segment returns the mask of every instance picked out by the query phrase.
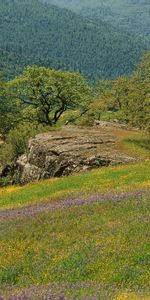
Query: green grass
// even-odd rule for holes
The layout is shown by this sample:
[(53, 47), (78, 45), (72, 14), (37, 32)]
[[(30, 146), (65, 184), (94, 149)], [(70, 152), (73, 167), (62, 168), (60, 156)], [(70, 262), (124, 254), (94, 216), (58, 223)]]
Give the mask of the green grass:
[(139, 162), (134, 164), (131, 164), (93, 170), (88, 172), (67, 177), (47, 180), (26, 185), (22, 187), (15, 187), (11, 186), (6, 188), (0, 188), (0, 208), (6, 208), (23, 206), (41, 201), (49, 201), (53, 202), (62, 199), (71, 195), (78, 196), (81, 192), (85, 194), (93, 193), (97, 193), (118, 192), (139, 189), (139, 188), (143, 189), (150, 188), (150, 161), (143, 162)]
[(148, 133), (144, 131), (138, 131), (120, 129), (116, 128), (117, 129), (114, 128), (113, 132), (117, 139), (118, 143), (118, 149), (122, 152), (126, 153), (131, 156), (143, 159), (150, 159), (150, 138)]
[[(150, 273), (148, 265), (150, 259), (149, 234), (150, 196), (146, 195), (139, 198), (132, 197), (122, 200), (111, 200), (101, 203), (86, 204), (39, 214), (29, 217), (13, 220), (5, 219), (0, 234), (1, 243), (0, 257), (1, 265), (0, 280), (1, 292), (8, 300), (11, 293), (19, 294), (26, 289), (43, 286), (42, 290), (36, 289), (31, 299), (43, 299), (41, 294), (46, 292), (50, 283), (58, 283), (51, 288), (58, 300), (60, 295), (64, 295), (69, 299), (96, 299), (105, 300), (109, 299), (118, 300), (150, 300)], [(7, 209), (27, 206), (31, 204), (37, 205), (43, 202), (57, 202), (70, 196), (76, 197), (89, 196), (98, 193), (119, 193), (129, 191), (150, 189), (150, 159), (131, 164), (98, 169), (62, 178), (55, 178), (33, 183), (23, 186), (11, 186), (0, 189), (0, 209)], [(132, 137), (127, 133), (127, 138), (118, 130), (118, 147), (126, 148), (130, 154), (138, 152), (144, 159), (149, 157), (143, 141), (137, 142), (139, 136)]]
[(123, 143), (124, 142), (127, 146), (128, 144), (128, 148), (135, 153), (139, 154), (139, 153), (144, 156), (145, 155), (150, 156), (150, 139), (147, 138), (147, 139), (143, 137), (144, 138), (130, 138), (124, 139)]
[[(119, 293), (128, 290), (134, 291), (137, 293), (149, 291), (150, 285), (150, 273), (148, 265), (150, 258), (150, 250), (148, 238), (150, 228), (148, 222), (150, 210), (150, 199), (147, 195), (137, 199), (131, 198), (121, 201), (108, 201), (104, 203), (87, 204), (66, 209), (58, 210), (30, 218), (26, 218), (22, 220), (8, 221), (7, 220), (1, 231), (1, 271), (0, 280), (2, 290), (7, 290), (7, 287), (22, 288), (32, 286), (45, 286), (51, 283), (56, 282), (60, 284), (65, 283), (69, 287), (65, 289), (66, 295), (72, 299), (76, 295), (77, 299), (84, 299), (84, 294), (93, 295), (94, 291), (93, 285), (100, 285), (100, 291), (107, 290), (112, 294), (115, 288)], [(70, 284), (78, 284), (78, 289), (74, 290), (69, 288)], [(87, 289), (82, 288), (83, 283), (88, 283), (92, 286)], [(123, 298), (112, 298), (115, 299), (141, 299), (139, 298)], [(108, 297), (104, 299), (113, 299)]]

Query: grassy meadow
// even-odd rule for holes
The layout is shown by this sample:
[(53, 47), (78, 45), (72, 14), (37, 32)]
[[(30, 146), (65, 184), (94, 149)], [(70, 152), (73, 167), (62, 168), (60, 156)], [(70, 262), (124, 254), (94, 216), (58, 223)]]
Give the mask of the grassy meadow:
[[(149, 217), (150, 213), (150, 164), (147, 149), (138, 144), (132, 143), (124, 137), (124, 144), (118, 143), (118, 147), (126, 147), (127, 151), (133, 151), (133, 147), (138, 147), (138, 151), (145, 160), (130, 164), (98, 169), (62, 178), (56, 178), (33, 183), (23, 186), (11, 186), (0, 189), (0, 204), (2, 217), (0, 222), (1, 228), (0, 234), (1, 244), (0, 259), (1, 263), (0, 282), (1, 289), (0, 294), (0, 299), (96, 299), (105, 300), (109, 299), (116, 300), (150, 300), (150, 272), (149, 268), (150, 254), (150, 241), (149, 237), (150, 227)], [(29, 215), (31, 210), (46, 204), (54, 204), (54, 209)], [(11, 213), (26, 209), (28, 213), (21, 218), (17, 213), (15, 218), (11, 218)], [(62, 201), (67, 201), (67, 199), (76, 199), (75, 204), (69, 206), (61, 205)], [(89, 198), (95, 195), (97, 200), (91, 202)], [(81, 198), (89, 199), (83, 203), (79, 202)], [(119, 194), (125, 195), (120, 199)], [(120, 131), (119, 141), (122, 137)], [(102, 201), (97, 201), (99, 196)], [(59, 202), (60, 206), (56, 207)]]
[(1, 266), (2, 268), (0, 278), (1, 286), (6, 296), (8, 287), (29, 289), (31, 287), (47, 286), (53, 283), (58, 283), (55, 287), (55, 292), (61, 293), (70, 299), (83, 299), (87, 296), (92, 298), (97, 293), (97, 299), (124, 299), (122, 298), (116, 298), (121, 294), (131, 291), (138, 296), (148, 294), (149, 290), (150, 275), (148, 263), (150, 259), (150, 250), (148, 237), (149, 231), (150, 195), (144, 195), (138, 198), (132, 196), (121, 201), (112, 200), (101, 203), (86, 204), (79, 206), (77, 205), (68, 209), (61, 209), (21, 220), (17, 219), (13, 221), (6, 220), (3, 225), (1, 232)]

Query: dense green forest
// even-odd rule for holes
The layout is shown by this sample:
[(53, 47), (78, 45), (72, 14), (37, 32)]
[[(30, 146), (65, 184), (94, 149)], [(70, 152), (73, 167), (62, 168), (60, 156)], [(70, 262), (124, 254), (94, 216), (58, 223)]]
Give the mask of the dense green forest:
[(86, 76), (90, 79), (99, 78), (113, 78), (125, 74), (129, 74), (133, 71), (135, 62), (136, 64), (143, 51), (147, 48), (144, 43), (132, 38), (127, 34), (123, 34), (115, 29), (111, 29), (109, 25), (103, 22), (94, 22), (75, 14), (68, 10), (41, 3), (36, 0), (26, 0), (22, 1), (16, 0), (0, 0), (0, 58), (0, 69), (9, 79), (20, 72), (25, 66), (34, 64), (40, 66), (45, 66), (51, 68), (78, 71)]
[(135, 36), (140, 36), (143, 38), (145, 37), (150, 44), (150, 0), (104, 0), (106, 1), (100, 0), (41, 0), (43, 1), (47, 1), (48, 3), (55, 4), (61, 7), (65, 7), (71, 9), (76, 12), (83, 14), (81, 15), (87, 16), (95, 20), (102, 20), (117, 28), (119, 28), (127, 32), (131, 33)]
[(25, 66), (32, 65), (34, 64), (40, 66), (44, 66), (42, 65), (52, 68), (65, 70), (68, 68), (67, 67), (64, 63), (59, 60), (51, 59), (49, 58), (45, 59), (41, 57), (30, 55), (25, 55), (21, 53), (16, 52), (16, 51), (0, 49), (0, 69), (6, 78), (12, 78), (17, 75), (20, 74)]

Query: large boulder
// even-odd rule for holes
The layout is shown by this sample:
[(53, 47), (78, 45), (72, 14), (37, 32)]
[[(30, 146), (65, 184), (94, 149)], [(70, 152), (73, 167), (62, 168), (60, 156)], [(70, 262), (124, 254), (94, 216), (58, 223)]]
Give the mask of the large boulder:
[(62, 129), (55, 131), (51, 131), (48, 133), (38, 135), (29, 141), (27, 153), (18, 158), (17, 164), (21, 183), (26, 183), (31, 181), (45, 178), (65, 176), (66, 175), (104, 166), (127, 163), (135, 160), (134, 158), (130, 157), (125, 154), (118, 151), (116, 145), (116, 137), (107, 130), (95, 128), (83, 128), (70, 126), (68, 127), (64, 126)]

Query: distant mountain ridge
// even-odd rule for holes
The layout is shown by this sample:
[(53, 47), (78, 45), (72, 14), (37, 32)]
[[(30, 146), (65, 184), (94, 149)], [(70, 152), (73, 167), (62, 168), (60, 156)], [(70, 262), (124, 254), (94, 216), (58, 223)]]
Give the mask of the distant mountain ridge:
[(82, 15), (87, 16), (96, 20), (102, 20), (110, 24), (127, 32), (131, 33), (136, 36), (140, 36), (146, 38), (150, 45), (150, 1), (148, 0), (90, 0), (40, 0), (45, 1), (51, 4), (54, 4), (58, 6), (67, 8), (72, 10), (75, 12), (81, 13)]
[(129, 35), (123, 34), (117, 30), (111, 29), (109, 25), (103, 22), (96, 23), (65, 9), (61, 9), (51, 5), (41, 3), (37, 0), (0, 0), (0, 69), (6, 73), (8, 72), (10, 77), (19, 73), (25, 65), (31, 64), (42, 65), (52, 68), (61, 69), (67, 69), (81, 72), (90, 79), (97, 78), (113, 78), (122, 75), (131, 73), (134, 68), (134, 64), (138, 62), (140, 56), (147, 47), (137, 40), (133, 40)]

